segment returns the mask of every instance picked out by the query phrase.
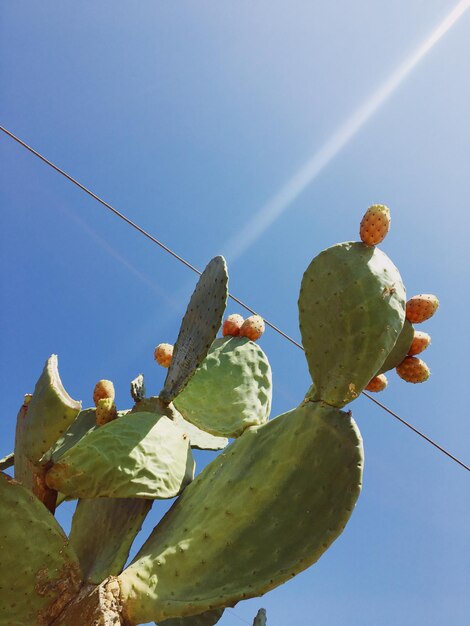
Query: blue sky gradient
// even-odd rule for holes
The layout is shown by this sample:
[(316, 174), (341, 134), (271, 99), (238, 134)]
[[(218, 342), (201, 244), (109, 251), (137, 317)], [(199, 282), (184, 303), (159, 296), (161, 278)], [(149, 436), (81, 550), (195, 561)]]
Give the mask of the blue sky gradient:
[[(413, 0), (316, 3), (297, 0), (141, 2), (20, 0), (0, 3), (0, 122), (201, 269), (216, 254), (228, 254), (231, 291), (299, 341), (297, 302), (301, 276), (314, 254), (336, 242), (357, 238), (360, 219), (367, 206), (378, 201), (391, 206), (392, 230), (381, 247), (400, 268), (409, 294), (435, 292), (442, 303), (437, 316), (421, 327), (432, 335), (434, 342), (424, 357), (433, 372), (427, 385), (407, 385), (392, 373), (379, 399), (466, 461), (470, 461), (468, 405), (468, 307), (470, 160), (470, 19), (469, 2), (461, 2), (462, 15), (351, 138), (255, 240), (247, 241), (259, 214), (400, 66), (407, 61), (454, 9), (456, 2)], [(152, 360), (153, 346), (163, 341), (174, 342), (195, 278), (188, 270), (2, 134), (0, 138), (1, 219), (0, 242), (2, 326), (0, 457), (13, 449), (15, 416), (24, 394), (31, 391), (48, 355), (58, 353), (61, 377), (70, 394), (90, 406), (94, 383), (102, 377), (114, 380), (120, 409), (130, 406), (129, 381), (143, 370), (150, 393), (158, 393), (165, 374)], [(260, 599), (243, 602), (222, 617), (221, 626), (251, 622), (259, 606), (267, 607), (269, 626), (319, 625), (338, 626), (465, 626), (470, 612), (469, 474), (361, 396), (351, 407), (363, 434), (366, 459), (363, 492), (346, 531), (314, 567)], [(269, 329), (260, 342), (272, 362), (275, 390), (272, 416), (298, 405), (310, 383), (303, 353)], [(168, 504), (158, 502), (144, 525), (144, 538)], [(67, 504), (59, 508), (58, 519), (68, 529), (73, 508)], [(200, 452), (196, 459), (200, 470), (214, 455)], [(244, 312), (229, 302), (227, 312)]]

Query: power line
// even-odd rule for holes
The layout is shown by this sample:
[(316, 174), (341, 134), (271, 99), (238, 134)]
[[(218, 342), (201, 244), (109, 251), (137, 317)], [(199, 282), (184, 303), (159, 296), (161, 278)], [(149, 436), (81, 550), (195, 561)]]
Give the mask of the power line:
[[(1, 125), (0, 130), (67, 179), (128, 224), (171, 255), (197, 274), (201, 276), (201, 271), (138, 225), (86, 187), (66, 172), (53, 163), (18, 137)], [(465, 469), (470, 471), (470, 467), (449, 452), (444, 448), (435, 442), (383, 404), (365, 392), (361, 392), (369, 399), (436, 448)], [(275, 325), (265, 318), (261, 316), (269, 327), (282, 336), (294, 345), (304, 351), (303, 346)], [(233, 295), (229, 293), (230, 298), (246, 310), (253, 314), (257, 314), (254, 310), (239, 299)]]

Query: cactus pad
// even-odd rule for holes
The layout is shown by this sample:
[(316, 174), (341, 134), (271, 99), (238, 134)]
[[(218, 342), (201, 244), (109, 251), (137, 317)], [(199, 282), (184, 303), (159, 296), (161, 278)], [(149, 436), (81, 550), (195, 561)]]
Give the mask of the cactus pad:
[(270, 413), (272, 394), (272, 376), (269, 361), (260, 346), (245, 337), (231, 337), (227, 336), (214, 341), (206, 358), (202, 363), (186, 387), (173, 402), (185, 419), (213, 435), (229, 437), (237, 437), (249, 426), (266, 422)]
[[(180, 429), (189, 436), (191, 448), (203, 450), (219, 450), (225, 448), (229, 442), (227, 438), (214, 436), (185, 420), (173, 405), (169, 405), (166, 410), (167, 414)], [(150, 397), (137, 402), (131, 412), (158, 412), (161, 405), (158, 397)]]
[(120, 498), (134, 497), (149, 498), (170, 498), (176, 496), (194, 476), (194, 462), (189, 445), (189, 438), (167, 417), (161, 414), (145, 413), (134, 413), (110, 422), (88, 433), (78, 443), (63, 454), (58, 462), (46, 473), (46, 482), (49, 487), (69, 496), (83, 498), (113, 497)]
[(20, 413), (17, 420), (15, 447), (15, 478), (25, 485), (29, 485), (31, 481), (31, 473), (38, 461), (67, 429), (77, 416), (82, 404), (72, 399), (65, 390), (61, 381), (58, 371), (58, 361), (56, 355), (52, 355), (47, 361), (41, 375), (36, 384), (34, 392), (28, 403)]
[(312, 400), (321, 400), (334, 406), (341, 407), (356, 398), (380, 368), (396, 342), (404, 323), (405, 292), (399, 272), (387, 256), (377, 248), (360, 243), (346, 242), (327, 249), (314, 258), (304, 274), (299, 299), (299, 318), (303, 344), (313, 382)]
[(222, 608), (207, 611), (201, 614), (187, 617), (177, 618), (172, 618), (159, 622), (158, 626), (213, 626), (218, 623), (222, 616), (224, 609)]
[(414, 335), (414, 331), (413, 327), (409, 321), (405, 319), (403, 328), (394, 346), (380, 368), (378, 372), (380, 374), (395, 368), (400, 364), (407, 355), (413, 340)]
[(0, 550), (1, 558), (0, 611), (0, 624), (7, 626), (29, 625), (46, 626), (52, 622), (78, 591), (82, 582), (78, 560), (65, 535), (55, 519), (31, 492), (4, 474), (0, 474)]
[(169, 404), (185, 386), (197, 368), (204, 359), (216, 335), (221, 323), (226, 304), (228, 292), (228, 277), (226, 264), (223, 257), (217, 256), (211, 260), (201, 275), (182, 321), (177, 341), (174, 348), (173, 356), (162, 391), (159, 395), (163, 402)]
[(133, 498), (101, 498), (79, 500), (73, 516), (69, 540), (79, 559), (84, 581), (98, 584), (111, 575), (116, 575), (120, 573), (127, 559), (132, 543), (153, 503), (152, 500)]
[(124, 615), (132, 623), (198, 614), (203, 611), (233, 604), (242, 599), (260, 595), (281, 584), (316, 561), (342, 532), (352, 512), (361, 488), (363, 454), (360, 434), (350, 414), (320, 403), (307, 403), (261, 426), (250, 428), (199, 474), (157, 526), (132, 563), (119, 577)]

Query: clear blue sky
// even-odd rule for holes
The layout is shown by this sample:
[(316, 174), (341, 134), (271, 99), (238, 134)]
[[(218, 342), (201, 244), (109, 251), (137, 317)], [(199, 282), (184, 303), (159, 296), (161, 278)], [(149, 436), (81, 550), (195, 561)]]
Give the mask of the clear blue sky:
[[(393, 374), (381, 400), (463, 459), (470, 462), (468, 399), (468, 292), (470, 205), (470, 10), (465, 12), (440, 40), (426, 48), (419, 63), (397, 85), (390, 82), (457, 4), (439, 0), (397, 0), (393, 2), (223, 1), (17, 1), (0, 3), (0, 121), (200, 268), (216, 253), (229, 255), (230, 290), (298, 340), (297, 298), (302, 272), (316, 252), (339, 241), (357, 238), (362, 211), (373, 202), (387, 203), (392, 209), (392, 230), (382, 247), (400, 268), (409, 293), (434, 292), (440, 297), (441, 309), (422, 329), (432, 333), (433, 344), (424, 357), (433, 371), (429, 383), (419, 386), (406, 385)], [(130, 405), (129, 380), (143, 370), (150, 392), (157, 393), (165, 375), (153, 364), (152, 349), (159, 341), (173, 342), (195, 279), (186, 268), (126, 226), (3, 134), (0, 138), (2, 386), (0, 456), (13, 449), (15, 415), (25, 392), (31, 392), (48, 354), (58, 353), (62, 380), (72, 396), (90, 406), (93, 384), (102, 377), (114, 380), (121, 409)], [(470, 475), (362, 397), (351, 406), (364, 438), (366, 460), (363, 493), (343, 535), (314, 567), (261, 599), (246, 601), (224, 615), (220, 626), (236, 626), (252, 619), (258, 607), (267, 607), (269, 626), (444, 626), (465, 626), (470, 613), (469, 572)], [(309, 384), (306, 362), (301, 352), (268, 329), (261, 342), (272, 363), (275, 386), (273, 416), (298, 404)], [(157, 503), (144, 528), (147, 534), (166, 506)], [(57, 516), (66, 528), (70, 523), (71, 507), (64, 506)], [(196, 457), (200, 469), (212, 455), (202, 452)], [(316, 176), (298, 176), (307, 162)], [(285, 208), (272, 223), (259, 217), (273, 214)]]

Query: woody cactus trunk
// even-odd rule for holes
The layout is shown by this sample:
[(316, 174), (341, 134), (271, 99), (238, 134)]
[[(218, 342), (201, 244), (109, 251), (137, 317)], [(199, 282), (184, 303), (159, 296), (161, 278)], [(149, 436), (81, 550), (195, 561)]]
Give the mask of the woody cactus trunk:
[[(348, 242), (333, 246), (315, 257), (303, 276), (299, 300), (300, 331), (313, 384), (300, 405), (273, 419), (269, 419), (272, 391), (270, 364), (262, 349), (247, 334), (260, 329), (255, 323), (245, 333), (229, 319), (232, 333), (216, 339), (226, 305), (228, 277), (224, 259), (216, 256), (201, 275), (181, 325), (163, 388), (158, 396), (146, 397), (142, 375), (131, 383), (134, 406), (125, 412), (116, 410), (113, 395), (97, 399), (97, 408), (84, 409), (67, 394), (59, 378), (56, 355), (49, 358), (32, 395), (27, 397), (18, 414), (14, 461), (15, 480), (1, 473), (0, 544), (2, 583), (0, 589), (0, 625), (19, 626), (136, 625), (152, 621), (165, 626), (211, 626), (219, 620), (225, 607), (268, 592), (316, 562), (346, 527), (360, 493), (363, 464), (362, 438), (350, 411), (341, 410), (359, 395), (375, 374), (400, 364), (413, 341), (408, 321), (405, 325), (405, 291), (398, 271), (389, 258), (373, 244)], [(125, 568), (131, 545), (155, 499), (175, 498), (176, 502), (156, 526), (129, 566)], [(55, 506), (64, 499), (78, 499), (68, 538), (54, 518)], [(196, 477), (192, 448), (222, 450)]]

